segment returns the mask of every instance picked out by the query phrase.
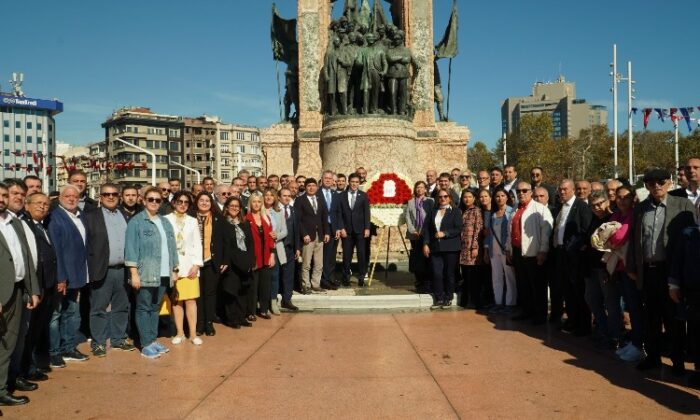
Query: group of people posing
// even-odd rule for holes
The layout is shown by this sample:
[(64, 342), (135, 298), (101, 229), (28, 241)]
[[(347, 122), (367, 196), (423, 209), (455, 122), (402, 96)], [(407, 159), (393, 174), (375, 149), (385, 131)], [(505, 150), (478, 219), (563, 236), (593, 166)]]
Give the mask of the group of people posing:
[[(426, 172), (426, 180), (415, 183), (414, 196), (406, 207), (407, 236), (411, 241), (410, 269), (415, 274), (417, 290), (434, 295), (433, 310), (451, 308), (456, 291), (461, 306), (495, 314), (507, 314), (514, 320), (540, 325), (548, 322), (577, 336), (592, 336), (599, 347), (615, 351), (620, 360), (636, 363), (640, 371), (660, 367), (662, 354), (668, 354), (672, 362), (672, 374), (684, 375), (686, 356), (695, 363), (694, 383), (700, 384), (700, 246), (700, 203), (698, 185), (700, 181), (700, 158), (693, 157), (681, 168), (678, 188), (672, 190), (671, 175), (666, 169), (649, 169), (642, 177), (647, 198), (637, 199), (637, 190), (625, 179), (612, 179), (604, 183), (565, 179), (556, 186), (545, 184), (542, 167), (531, 168), (529, 180), (520, 179), (514, 166), (478, 171), (474, 180), (472, 174), (455, 169), (450, 173)], [(629, 314), (630, 332), (625, 327), (625, 312)]]

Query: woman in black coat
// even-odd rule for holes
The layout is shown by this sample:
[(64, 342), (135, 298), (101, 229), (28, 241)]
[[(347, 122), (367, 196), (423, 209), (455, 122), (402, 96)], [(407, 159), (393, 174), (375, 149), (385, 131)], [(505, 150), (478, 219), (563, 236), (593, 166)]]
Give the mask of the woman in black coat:
[(225, 221), (221, 226), (225, 259), (224, 263), (227, 267), (222, 280), (223, 299), (228, 325), (237, 329), (243, 326), (249, 327), (253, 324), (245, 318), (245, 310), (249, 288), (251, 283), (251, 271), (255, 263), (254, 246), (251, 229), (242, 212), (243, 205), (240, 199), (236, 197), (230, 197), (224, 205)]
[(430, 258), (433, 275), (433, 285), (434, 303), (430, 309), (447, 308), (451, 306), (455, 288), (455, 275), (461, 249), (462, 213), (451, 200), (451, 192), (446, 189), (442, 189), (437, 192), (437, 203), (430, 210), (426, 217), (423, 232), (423, 251), (425, 256)]

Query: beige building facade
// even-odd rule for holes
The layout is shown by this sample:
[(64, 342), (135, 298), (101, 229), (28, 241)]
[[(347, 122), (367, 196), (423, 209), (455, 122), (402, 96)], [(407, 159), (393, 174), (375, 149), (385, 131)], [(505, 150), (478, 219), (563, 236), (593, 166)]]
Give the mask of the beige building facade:
[(599, 105), (591, 105), (584, 99), (576, 99), (576, 86), (574, 82), (568, 82), (561, 75), (556, 82), (548, 83), (536, 82), (529, 97), (508, 97), (502, 104), (501, 110), (502, 124), (502, 131), (504, 135), (508, 135), (518, 129), (522, 116), (545, 113), (551, 116), (554, 130), (553, 138), (563, 138), (578, 137), (581, 130), (597, 125), (603, 125), (607, 123), (607, 107)]

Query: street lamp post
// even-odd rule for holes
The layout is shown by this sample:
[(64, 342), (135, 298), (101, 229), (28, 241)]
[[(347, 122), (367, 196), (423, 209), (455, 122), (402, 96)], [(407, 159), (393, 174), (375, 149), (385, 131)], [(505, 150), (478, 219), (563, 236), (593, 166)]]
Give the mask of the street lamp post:
[(196, 175), (197, 180), (197, 184), (201, 184), (201, 173), (193, 168), (187, 166), (178, 162), (174, 161), (171, 159), (169, 159), (169, 164), (172, 165), (180, 167), (184, 169), (195, 173)]
[(134, 144), (126, 141), (118, 137), (115, 137), (114, 140), (122, 143), (126, 145), (134, 148), (138, 150), (151, 156), (153, 165), (152, 170), (152, 186), (156, 187), (156, 156), (154, 152), (149, 151)]

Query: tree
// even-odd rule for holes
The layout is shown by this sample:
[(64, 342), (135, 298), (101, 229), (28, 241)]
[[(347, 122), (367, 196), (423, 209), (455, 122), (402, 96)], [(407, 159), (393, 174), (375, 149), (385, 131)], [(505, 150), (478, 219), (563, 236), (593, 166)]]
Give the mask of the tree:
[(472, 171), (477, 171), (483, 169), (487, 169), (497, 165), (498, 163), (494, 153), (490, 151), (486, 145), (480, 141), (476, 141), (468, 150), (468, 163)]

